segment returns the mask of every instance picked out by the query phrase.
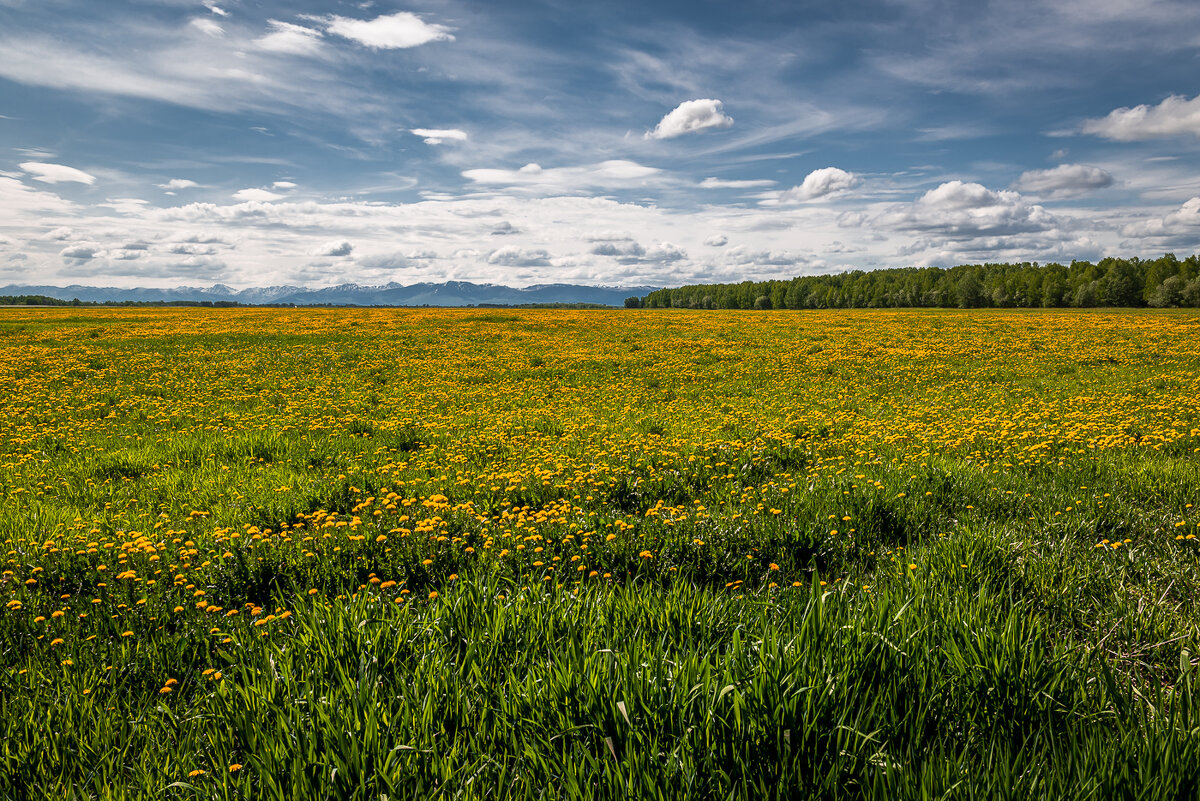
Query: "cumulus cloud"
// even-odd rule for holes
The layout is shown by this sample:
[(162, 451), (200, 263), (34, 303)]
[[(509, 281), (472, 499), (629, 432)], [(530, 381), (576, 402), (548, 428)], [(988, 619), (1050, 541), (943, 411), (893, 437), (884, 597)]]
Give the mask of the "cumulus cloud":
[(1050, 169), (1025, 171), (1013, 185), (1013, 189), (1050, 198), (1073, 197), (1110, 186), (1114, 183), (1113, 176), (1101, 168), (1080, 164), (1064, 164)]
[(291, 23), (271, 19), (268, 20), (269, 32), (254, 40), (255, 45), (264, 51), (299, 55), (307, 55), (317, 52), (321, 45), (322, 31)]
[(95, 176), (72, 167), (58, 164), (38, 162), (24, 162), (19, 165), (20, 169), (33, 176), (34, 180), (50, 184), (68, 182), (72, 182), (92, 185), (96, 180)]
[(928, 191), (916, 201), (881, 215), (875, 220), (876, 224), (901, 230), (928, 232), (950, 238), (967, 238), (985, 236), (1010, 236), (1015, 234), (1047, 231), (1056, 227), (1060, 220), (1040, 206), (1029, 204), (1015, 191), (993, 191), (979, 184), (953, 180)]
[(520, 230), (513, 226), (511, 222), (507, 221), (502, 221), (494, 226), (489, 234), (495, 236), (512, 235), (519, 234)]
[(421, 128), (417, 129), (411, 129), (411, 133), (422, 138), (426, 144), (437, 145), (447, 141), (466, 141), (468, 137), (467, 133), (458, 129), (428, 129)]
[(90, 260), (94, 258), (102, 251), (98, 244), (88, 242), (75, 244), (61, 250), (59, 255), (63, 258), (80, 261)]
[(353, 244), (346, 240), (338, 240), (326, 243), (313, 251), (312, 255), (328, 257), (340, 257), (349, 256), (353, 249)]
[(572, 167), (544, 168), (535, 163), (529, 163), (517, 170), (493, 169), (478, 169), (466, 170), (461, 174), (467, 179), (479, 184), (537, 188), (561, 191), (588, 188), (619, 188), (643, 186), (652, 179), (660, 178), (661, 170), (626, 160), (610, 160), (596, 164)]
[(1082, 127), (1082, 132), (1117, 141), (1135, 141), (1184, 134), (1200, 137), (1200, 95), (1191, 99), (1178, 95), (1171, 95), (1155, 106), (1143, 104), (1130, 108), (1126, 107), (1115, 109), (1103, 118), (1087, 120)]
[(768, 179), (750, 180), (732, 180), (720, 179), (713, 177), (707, 177), (698, 185), (702, 188), (717, 189), (729, 188), (730, 189), (740, 189), (766, 187), (775, 185), (776, 181)]
[(622, 264), (670, 263), (687, 259), (686, 250), (670, 242), (661, 242), (648, 249), (635, 241), (613, 240), (597, 244), (590, 250), (592, 254), (612, 257)]
[(248, 202), (252, 201), (263, 202), (268, 202), (280, 199), (285, 196), (283, 195), (259, 188), (246, 188), (233, 193), (233, 197), (239, 201)]
[(450, 32), (450, 28), (442, 25), (427, 23), (415, 14), (408, 12), (398, 12), (390, 15), (384, 15), (371, 20), (360, 20), (333, 15), (325, 20), (328, 32), (357, 42), (373, 49), (397, 49), (410, 48), (437, 41), (453, 41), (455, 37)]
[(1122, 236), (1139, 238), (1156, 237), (1175, 237), (1184, 236), (1193, 239), (1200, 238), (1200, 197), (1193, 197), (1184, 203), (1177, 209), (1167, 214), (1163, 218), (1131, 223), (1121, 229)]
[(801, 184), (779, 193), (768, 199), (775, 203), (783, 204), (807, 202), (850, 190), (861, 183), (861, 179), (853, 173), (834, 167), (827, 167), (811, 171)]
[(72, 228), (65, 226), (59, 226), (41, 235), (38, 239), (53, 241), (66, 241), (74, 238), (75, 233)]
[(492, 251), (487, 258), (487, 264), (511, 267), (523, 267), (550, 266), (550, 255), (545, 249), (525, 249), (514, 247), (505, 247)]
[(668, 139), (705, 130), (730, 127), (735, 121), (723, 112), (722, 101), (715, 99), (697, 99), (684, 102), (663, 117), (656, 127), (644, 135), (646, 139)]
[(160, 188), (173, 191), (198, 187), (200, 185), (196, 182), (188, 179), (170, 179), (167, 183), (156, 185)]
[(704, 245), (711, 247), (722, 247), (728, 244), (728, 238), (723, 234), (718, 234), (707, 237), (704, 241)]

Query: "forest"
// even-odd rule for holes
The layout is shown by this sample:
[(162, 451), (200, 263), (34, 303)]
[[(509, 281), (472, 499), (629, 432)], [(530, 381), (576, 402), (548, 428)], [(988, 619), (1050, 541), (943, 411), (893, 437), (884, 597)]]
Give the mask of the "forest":
[(937, 267), (858, 270), (832, 275), (802, 276), (787, 280), (696, 285), (654, 291), (642, 298), (630, 297), (624, 305), (635, 308), (773, 309), (882, 308), (927, 307), (956, 308), (1049, 307), (1200, 307), (1200, 256), (1193, 255), (1181, 260), (1170, 252), (1155, 260), (1106, 258), (1095, 263), (1075, 260), (1068, 266), (1056, 263), (993, 263), (962, 265), (947, 269)]

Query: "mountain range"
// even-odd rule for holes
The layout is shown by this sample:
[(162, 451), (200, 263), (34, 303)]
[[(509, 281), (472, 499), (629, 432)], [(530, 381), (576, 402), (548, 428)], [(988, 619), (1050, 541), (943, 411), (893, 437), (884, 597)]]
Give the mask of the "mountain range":
[(410, 285), (391, 283), (380, 286), (366, 286), (350, 283), (318, 289), (284, 285), (237, 290), (222, 284), (205, 287), (145, 288), (125, 288), (73, 285), (65, 287), (21, 285), (0, 286), (0, 295), (42, 295), (69, 301), (75, 299), (86, 302), (234, 302), (245, 305), (282, 304), (307, 305), (412, 306), (459, 306), (579, 303), (619, 306), (630, 296), (643, 296), (661, 287), (648, 286), (616, 287), (563, 284), (541, 284), (522, 288), (457, 281), (439, 283), (421, 283)]

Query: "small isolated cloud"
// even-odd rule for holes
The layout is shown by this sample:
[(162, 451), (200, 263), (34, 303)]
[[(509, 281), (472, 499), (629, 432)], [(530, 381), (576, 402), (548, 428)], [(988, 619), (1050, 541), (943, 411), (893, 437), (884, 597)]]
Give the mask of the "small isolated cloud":
[(643, 186), (651, 180), (659, 177), (661, 170), (626, 160), (611, 160), (600, 163), (575, 167), (544, 168), (535, 163), (529, 163), (517, 170), (493, 169), (475, 169), (463, 171), (462, 176), (478, 184), (516, 186), (564, 191), (586, 188), (618, 188)]
[(750, 180), (732, 180), (720, 179), (713, 177), (707, 177), (698, 185), (702, 188), (717, 189), (729, 188), (730, 189), (741, 189), (767, 187), (775, 185), (776, 181), (768, 179)]
[(228, 12), (224, 10), (220, 7), (210, 2), (206, 2), (202, 4), (213, 14), (223, 17), (228, 16)]
[(58, 164), (38, 162), (24, 162), (19, 165), (20, 169), (33, 176), (34, 180), (50, 184), (66, 182), (72, 182), (92, 185), (96, 180), (95, 176), (71, 167)]
[(1184, 134), (1200, 137), (1200, 95), (1191, 99), (1178, 95), (1171, 95), (1156, 106), (1142, 105), (1115, 109), (1103, 118), (1087, 120), (1082, 127), (1082, 132), (1117, 141), (1135, 141)]
[(288, 190), (296, 188), (297, 184), (293, 182), (287, 181), (274, 181), (271, 188)]
[(779, 193), (773, 198), (773, 202), (782, 204), (807, 202), (850, 190), (861, 183), (861, 179), (855, 174), (833, 167), (827, 167), (811, 171), (801, 184)]
[(61, 226), (53, 229), (40, 236), (38, 239), (54, 241), (66, 241), (75, 237), (75, 232), (69, 227)]
[(327, 32), (355, 41), (372, 49), (395, 49), (410, 48), (437, 41), (453, 41), (455, 37), (450, 33), (450, 29), (442, 25), (427, 23), (414, 14), (406, 11), (378, 17), (372, 20), (360, 20), (338, 16), (326, 17)]
[(730, 127), (735, 120), (723, 113), (722, 101), (714, 99), (699, 99), (684, 102), (663, 117), (656, 127), (644, 135), (646, 139), (666, 139), (710, 129)]
[(965, 239), (982, 236), (1008, 236), (1017, 234), (1048, 231), (1056, 227), (1060, 221), (1041, 206), (1030, 204), (1015, 191), (993, 191), (979, 184), (953, 180), (930, 190), (914, 202), (879, 216), (875, 221), (878, 225), (900, 230), (928, 232), (950, 238)]
[(728, 238), (723, 234), (717, 234), (707, 237), (704, 241), (704, 245), (712, 247), (723, 247), (728, 244)]
[(306, 55), (314, 53), (319, 50), (323, 33), (318, 30), (295, 24), (272, 19), (268, 19), (270, 31), (253, 42), (258, 48), (265, 51), (298, 55)]
[(233, 197), (238, 200), (244, 202), (255, 201), (264, 202), (268, 202), (280, 199), (285, 196), (264, 189), (256, 188), (246, 188), (233, 193)]
[(511, 222), (507, 221), (502, 221), (493, 227), (489, 235), (497, 236), (504, 235), (512, 235), (520, 233), (520, 230), (513, 226)]
[(683, 260), (687, 258), (687, 253), (681, 248), (669, 242), (661, 242), (648, 249), (635, 241), (627, 240), (614, 240), (597, 244), (591, 250), (592, 254), (612, 257), (622, 264), (664, 264)]
[(1050, 198), (1073, 197), (1110, 186), (1114, 181), (1112, 175), (1099, 167), (1077, 164), (1064, 164), (1050, 169), (1025, 171), (1013, 185), (1013, 189)]
[(342, 257), (349, 256), (353, 249), (353, 244), (346, 240), (339, 240), (326, 243), (313, 251), (312, 255), (316, 256), (333, 257)]
[(550, 266), (550, 255), (545, 249), (524, 249), (513, 247), (505, 247), (492, 251), (487, 258), (488, 264), (512, 267)]
[(167, 183), (156, 185), (160, 188), (172, 191), (193, 188), (200, 186), (197, 182), (187, 179), (170, 179)]
[(223, 36), (225, 32), (221, 25), (209, 18), (201, 17), (191, 19), (189, 25), (210, 36), (217, 37)]
[(458, 129), (411, 129), (411, 133), (422, 138), (426, 144), (437, 145), (447, 141), (466, 141), (468, 137), (467, 133)]
[(61, 258), (79, 261), (91, 260), (96, 257), (101, 251), (100, 246), (95, 243), (79, 243), (63, 249), (60, 253)]

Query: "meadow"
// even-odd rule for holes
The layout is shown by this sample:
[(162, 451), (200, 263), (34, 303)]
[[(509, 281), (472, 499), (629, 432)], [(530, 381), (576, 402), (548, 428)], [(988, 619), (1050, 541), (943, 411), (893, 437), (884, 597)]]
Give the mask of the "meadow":
[(0, 309), (0, 799), (799, 798), (1200, 798), (1200, 715), (1193, 688), (1200, 657), (1200, 313), (1192, 311), (950, 310), (767, 312), (295, 309)]

